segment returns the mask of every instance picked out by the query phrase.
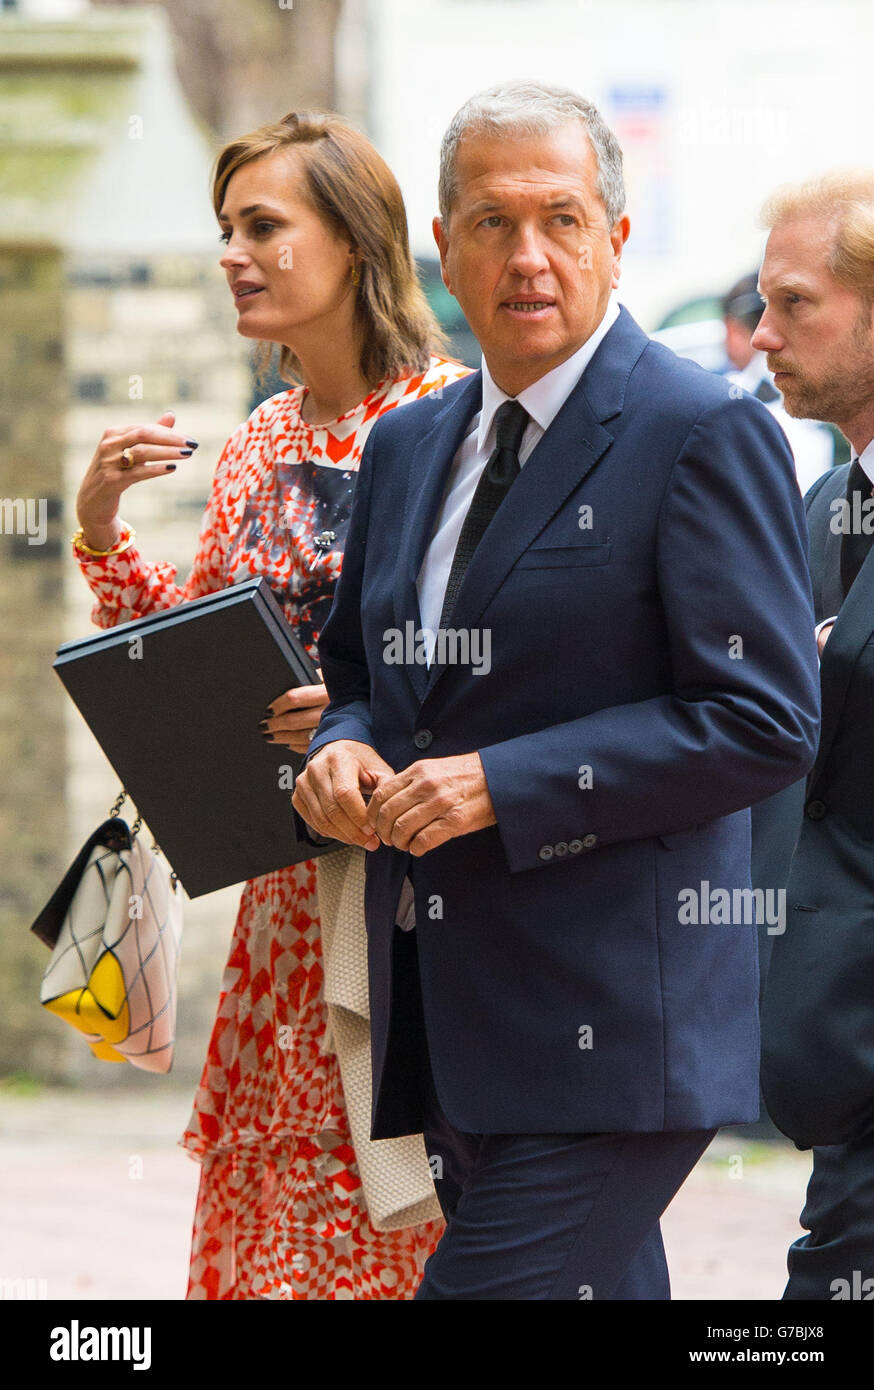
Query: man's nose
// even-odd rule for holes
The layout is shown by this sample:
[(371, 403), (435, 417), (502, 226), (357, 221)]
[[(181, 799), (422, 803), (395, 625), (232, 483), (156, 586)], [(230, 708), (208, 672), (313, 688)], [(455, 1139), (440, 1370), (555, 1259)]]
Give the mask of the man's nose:
[(756, 351), (763, 351), (767, 353), (773, 353), (781, 351), (785, 343), (782, 336), (778, 333), (766, 308), (761, 317), (758, 324), (751, 337), (751, 347)]
[(527, 278), (531, 278), (549, 267), (549, 262), (541, 236), (537, 229), (529, 227), (521, 227), (517, 234), (506, 266), (511, 273)]

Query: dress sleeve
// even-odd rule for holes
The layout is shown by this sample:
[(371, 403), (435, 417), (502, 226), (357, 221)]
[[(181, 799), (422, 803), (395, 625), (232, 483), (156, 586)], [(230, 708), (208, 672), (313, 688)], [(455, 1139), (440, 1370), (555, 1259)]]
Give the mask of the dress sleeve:
[(230, 539), (228, 524), (228, 499), (242, 471), (248, 426), (246, 421), (230, 437), (217, 464), (207, 505), (202, 520), (194, 564), (184, 585), (178, 584), (176, 567), (167, 561), (150, 562), (133, 546), (117, 555), (94, 557), (81, 554), (74, 546), (73, 553), (96, 600), (90, 616), (97, 626), (105, 629), (219, 590), (225, 587), (226, 560)]

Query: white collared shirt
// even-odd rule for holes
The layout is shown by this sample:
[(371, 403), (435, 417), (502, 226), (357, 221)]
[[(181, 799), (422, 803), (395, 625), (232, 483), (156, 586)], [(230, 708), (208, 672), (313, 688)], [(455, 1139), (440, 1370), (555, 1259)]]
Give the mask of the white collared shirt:
[(874, 439), (871, 440), (859, 456), (854, 453), (853, 462), (857, 459), (869, 480), (874, 486)]
[(522, 467), (577, 384), (600, 344), (619, 316), (619, 303), (612, 292), (604, 316), (590, 337), (575, 353), (513, 398), (508, 396), (493, 380), (484, 357), (482, 361), (482, 409), (472, 420), (452, 462), (440, 511), (417, 578), (417, 588), (422, 626), (426, 633), (426, 653), (430, 663), (452, 563), (462, 527), (483, 469), (495, 447), (495, 415), (501, 404), (510, 399), (518, 400), (531, 417), (523, 435), (519, 451), (519, 462)]

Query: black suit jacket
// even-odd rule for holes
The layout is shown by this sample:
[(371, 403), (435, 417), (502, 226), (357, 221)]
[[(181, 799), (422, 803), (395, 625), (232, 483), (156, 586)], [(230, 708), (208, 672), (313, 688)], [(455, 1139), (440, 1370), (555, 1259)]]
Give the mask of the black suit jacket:
[(818, 479), (805, 498), (810, 534), (810, 563), (817, 621), (838, 614), (821, 659), (822, 725), (818, 755), (807, 782), (804, 820), (788, 878), (786, 932), (775, 940), (763, 1008), (763, 1091), (769, 1111), (779, 1127), (801, 1147), (844, 1143), (874, 1127), (874, 545), (845, 599), (840, 578), (841, 537), (835, 504), (845, 496), (850, 465), (843, 465)]

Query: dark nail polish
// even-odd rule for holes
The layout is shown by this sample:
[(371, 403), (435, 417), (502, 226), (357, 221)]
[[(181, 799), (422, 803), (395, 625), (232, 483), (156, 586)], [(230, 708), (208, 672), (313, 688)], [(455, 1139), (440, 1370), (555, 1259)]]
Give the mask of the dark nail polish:
[(188, 447), (193, 450), (199, 447), (198, 441), (191, 439), (186, 439), (185, 442)]
[(274, 717), (274, 713), (271, 707), (266, 707), (264, 714), (264, 718), (269, 719)]
[(194, 450), (190, 449), (182, 449), (179, 451), (181, 456), (186, 457), (191, 456)]
[(175, 464), (166, 464), (166, 471), (175, 471), (178, 465)]
[(274, 739), (274, 735), (271, 733), (263, 732), (262, 735), (267, 741), (272, 742)]
[(262, 720), (258, 725), (259, 729), (265, 730), (267, 727), (267, 720)]

